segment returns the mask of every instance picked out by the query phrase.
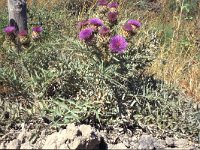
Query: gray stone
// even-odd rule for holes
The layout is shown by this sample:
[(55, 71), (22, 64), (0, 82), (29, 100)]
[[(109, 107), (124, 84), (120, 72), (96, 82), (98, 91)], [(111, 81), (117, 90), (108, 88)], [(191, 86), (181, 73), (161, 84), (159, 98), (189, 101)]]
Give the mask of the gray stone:
[(4, 143), (3, 141), (0, 145), (0, 149), (6, 149), (5, 141)]
[(108, 149), (127, 149), (127, 148), (123, 143), (120, 143), (116, 144), (108, 144)]
[(136, 142), (138, 142), (138, 137), (134, 136), (133, 136), (131, 140), (131, 141)]
[(101, 138), (99, 134), (100, 133), (95, 132), (95, 131), (91, 126), (87, 125), (75, 126), (74, 124), (70, 124), (66, 127), (68, 128), (63, 130), (62, 131), (53, 133), (53, 134), (48, 136), (43, 147), (43, 149), (65, 149), (97, 149), (99, 145), (101, 140), (100, 140)]
[(172, 138), (166, 137), (165, 143), (166, 141), (167, 146), (172, 147), (174, 146), (174, 138)]
[(166, 143), (165, 140), (158, 139), (155, 143), (154, 141), (154, 147), (157, 149), (162, 149), (166, 147)]
[(189, 141), (186, 139), (177, 139), (174, 143), (174, 145), (178, 148), (184, 148), (188, 146), (189, 145)]
[(128, 148), (130, 148), (130, 143), (128, 139), (124, 139), (126, 140), (123, 140), (123, 144)]
[(67, 126), (66, 133), (65, 135), (64, 133), (65, 138), (71, 140), (75, 138), (79, 131), (77, 130), (79, 130), (77, 126), (74, 125), (76, 124), (70, 124)]
[(17, 139), (14, 140), (7, 144), (6, 150), (7, 149), (20, 149), (21, 143), (21, 141)]
[(139, 143), (132, 142), (130, 143), (131, 147), (129, 148), (134, 149), (138, 149)]
[(154, 149), (154, 142), (155, 140), (152, 135), (142, 135), (139, 141), (139, 144), (138, 149)]
[(23, 142), (25, 137), (26, 131), (24, 130), (22, 130), (18, 136), (17, 139), (22, 142)]
[(57, 147), (56, 146), (57, 136), (58, 136), (57, 132), (54, 133), (48, 136), (42, 148), (43, 149), (56, 149)]
[(194, 146), (196, 145), (191, 145), (187, 147), (186, 148), (186, 149), (191, 150), (195, 150), (199, 149)]
[(30, 143), (31, 142), (25, 142), (27, 143), (23, 143), (20, 148), (21, 149), (33, 149), (33, 148)]
[(57, 148), (60, 149), (69, 149), (69, 146), (66, 144), (64, 144), (59, 147)]

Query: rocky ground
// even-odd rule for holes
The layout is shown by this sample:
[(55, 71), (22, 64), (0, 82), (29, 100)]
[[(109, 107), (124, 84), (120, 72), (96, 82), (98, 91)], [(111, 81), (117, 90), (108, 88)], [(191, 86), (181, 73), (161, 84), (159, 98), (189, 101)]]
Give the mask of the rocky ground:
[(108, 133), (108, 130), (97, 130), (89, 125), (83, 125), (68, 124), (65, 128), (55, 129), (43, 126), (42, 130), (35, 124), (31, 123), (27, 125), (22, 123), (18, 129), (12, 129), (0, 138), (0, 149), (102, 149), (162, 149), (190, 149), (192, 150), (200, 148), (200, 144), (194, 143), (187, 139), (180, 139), (173, 137), (157, 138), (149, 134), (145, 134), (145, 133), (139, 130), (133, 134), (129, 132), (124, 133), (122, 128), (114, 129)]

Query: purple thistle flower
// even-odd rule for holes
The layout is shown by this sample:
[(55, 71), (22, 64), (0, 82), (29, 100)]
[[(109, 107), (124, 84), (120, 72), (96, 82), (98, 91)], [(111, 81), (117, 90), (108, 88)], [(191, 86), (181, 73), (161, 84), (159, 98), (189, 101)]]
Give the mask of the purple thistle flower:
[(80, 22), (77, 24), (77, 27), (79, 30), (83, 28), (83, 27), (88, 25), (88, 20), (84, 20)]
[(116, 21), (117, 21), (118, 13), (119, 12), (109, 12), (108, 14), (108, 18), (109, 22), (113, 22), (112, 23)]
[(7, 34), (11, 34), (12, 33), (16, 30), (15, 26), (8, 26), (4, 28), (3, 31), (4, 32)]
[(108, 4), (108, 7), (111, 8), (118, 8), (119, 4), (118, 2), (112, 2)]
[(36, 26), (32, 28), (32, 31), (39, 33), (43, 31), (42, 27), (40, 26)]
[(27, 36), (28, 35), (28, 31), (27, 30), (23, 30), (19, 32), (18, 35), (21, 36)]
[(132, 31), (133, 29), (132, 25), (127, 23), (122, 26), (123, 30), (128, 31)]
[(100, 6), (106, 6), (108, 3), (108, 1), (106, 0), (98, 0), (97, 5)]
[(128, 44), (125, 39), (125, 38), (119, 35), (115, 35), (117, 36), (112, 37), (110, 41), (109, 47), (111, 50), (111, 52), (117, 53), (121, 54), (119, 53), (124, 53), (124, 52), (126, 49), (128, 45)]
[(108, 28), (105, 26), (101, 27), (101, 29), (99, 31), (100, 35), (105, 36), (109, 34), (110, 34), (110, 32), (109, 28)]
[(88, 28), (81, 30), (79, 34), (79, 39), (82, 40), (87, 40), (91, 38), (93, 34), (94, 30), (91, 28)]
[(138, 29), (141, 25), (141, 24), (138, 20), (134, 20), (132, 19), (128, 21), (128, 24), (136, 26)]
[(97, 26), (102, 26), (103, 25), (103, 21), (98, 18), (92, 18), (88, 20), (90, 24)]

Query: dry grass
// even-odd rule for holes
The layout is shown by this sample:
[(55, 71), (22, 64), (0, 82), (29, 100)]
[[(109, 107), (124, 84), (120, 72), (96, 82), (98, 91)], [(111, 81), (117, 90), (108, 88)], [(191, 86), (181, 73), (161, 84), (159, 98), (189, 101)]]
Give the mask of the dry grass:
[[(36, 4), (38, 6), (40, 6), (50, 8), (57, 3), (58, 3), (59, 0), (27, 0), (27, 4), (29, 5)], [(7, 0), (1, 0), (0, 3), (0, 7), (4, 7), (7, 3)]]
[[(153, 18), (152, 25), (162, 22), (164, 23), (171, 24), (173, 28), (173, 35), (169, 45), (162, 45), (159, 53), (156, 60), (154, 61), (152, 65), (148, 70), (149, 73), (153, 73), (156, 77), (165, 81), (169, 84), (175, 84), (179, 86), (187, 96), (193, 97), (196, 101), (200, 101), (200, 61), (199, 63), (200, 57), (200, 48), (197, 43), (198, 37), (200, 34), (199, 30), (200, 26), (200, 22), (197, 17), (195, 20), (189, 22), (179, 18), (183, 15), (181, 11), (179, 14), (173, 14), (169, 21), (168, 16), (160, 20), (159, 16), (154, 16)], [(158, 22), (154, 21), (155, 19), (159, 20)], [(168, 12), (165, 12), (165, 17)]]
[[(161, 79), (165, 81), (169, 84), (178, 84), (185, 94), (194, 98), (196, 99), (194, 100), (200, 101), (200, 75), (199, 77), (200, 71), (200, 64), (199, 62), (195, 60), (194, 56), (199, 55), (198, 51), (191, 54), (191, 53), (187, 55), (177, 54), (177, 52), (173, 49), (169, 49), (171, 50), (167, 52), (163, 52), (163, 49), (162, 51), (149, 69), (149, 72), (155, 74), (157, 78)], [(165, 61), (164, 63), (162, 62)]]

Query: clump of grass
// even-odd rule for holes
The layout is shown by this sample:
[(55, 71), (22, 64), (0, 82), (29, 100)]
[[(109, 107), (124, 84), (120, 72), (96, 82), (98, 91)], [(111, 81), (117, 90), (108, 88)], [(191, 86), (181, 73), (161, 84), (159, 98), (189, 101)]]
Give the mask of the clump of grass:
[[(171, 135), (188, 136), (196, 140), (198, 139), (199, 111), (188, 99), (184, 97), (176, 85), (170, 86), (163, 81), (168, 81), (164, 76), (162, 69), (171, 69), (171, 62), (170, 57), (175, 52), (165, 49), (169, 46), (172, 50), (171, 43), (164, 33), (170, 34), (172, 33), (165, 30), (162, 32), (155, 26), (157, 22), (148, 21), (144, 21), (143, 26), (139, 34), (135, 36), (126, 53), (117, 56), (108, 63), (103, 60), (96, 59), (96, 55), (94, 55), (95, 48), (87, 45), (77, 39), (77, 32), (74, 26), (80, 18), (77, 16), (68, 15), (71, 10), (63, 9), (52, 9), (50, 14), (42, 10), (38, 11), (30, 10), (30, 15), (38, 16), (44, 27), (45, 36), (44, 40), (34, 43), (27, 49), (19, 53), (11, 49), (1, 49), (4, 59), (0, 69), (0, 83), (3, 87), (7, 87), (10, 92), (5, 91), (0, 96), (1, 108), (1, 122), (10, 123), (14, 121), (23, 121), (28, 119), (32, 116), (37, 116), (47, 118), (51, 124), (57, 126), (71, 122), (89, 123), (95, 125), (99, 124), (103, 126), (117, 124), (132, 129), (139, 127), (158, 136), (165, 135)], [(145, 18), (152, 18), (139, 12), (130, 16), (137, 19), (141, 16)], [(171, 58), (178, 57), (176, 62), (183, 61), (177, 53)], [(182, 50), (189, 45), (177, 43), (182, 49), (176, 50)], [(161, 78), (156, 80), (150, 72), (157, 72), (156, 76)], [(162, 60), (162, 65), (158, 66), (158, 57)], [(95, 11), (91, 9), (89, 15), (93, 15)], [(174, 65), (177, 69), (179, 72), (180, 66)], [(156, 66), (157, 70), (154, 71), (152, 66)], [(189, 59), (189, 55), (186, 55), (185, 60)], [(65, 21), (62, 20), (71, 20), (71, 22)], [(125, 17), (130, 17), (126, 13)], [(169, 74), (173, 75), (174, 71)], [(150, 67), (149, 71), (146, 67)], [(121, 18), (125, 20), (128, 18)]]

